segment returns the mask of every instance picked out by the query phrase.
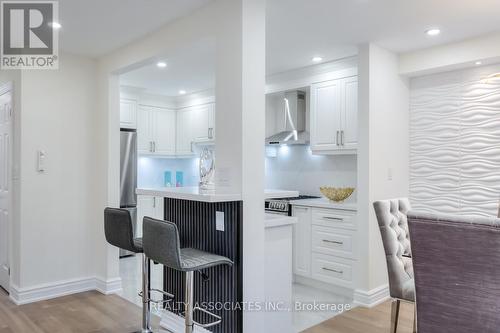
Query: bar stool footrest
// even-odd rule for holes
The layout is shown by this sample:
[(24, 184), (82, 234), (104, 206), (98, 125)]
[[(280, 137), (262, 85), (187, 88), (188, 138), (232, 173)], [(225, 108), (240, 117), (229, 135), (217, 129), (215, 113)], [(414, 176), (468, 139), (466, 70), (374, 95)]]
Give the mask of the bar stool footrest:
[(223, 318), (202, 308), (198, 307), (194, 307), (193, 311), (193, 315), (196, 311), (200, 311), (210, 316), (211, 317), (216, 319), (215, 321), (208, 323), (204, 324), (193, 321), (195, 325), (199, 326), (203, 328), (207, 328), (215, 326), (221, 323)]
[[(162, 304), (170, 302), (171, 300), (175, 298), (175, 296), (174, 295), (169, 293), (162, 290), (156, 289), (150, 289), (150, 294), (151, 292), (155, 292), (159, 293), (168, 298), (167, 300), (164, 299), (158, 300), (151, 298), (150, 298), (146, 301), (151, 302), (158, 304)], [(137, 294), (142, 298), (143, 294), (143, 292), (142, 291)]]

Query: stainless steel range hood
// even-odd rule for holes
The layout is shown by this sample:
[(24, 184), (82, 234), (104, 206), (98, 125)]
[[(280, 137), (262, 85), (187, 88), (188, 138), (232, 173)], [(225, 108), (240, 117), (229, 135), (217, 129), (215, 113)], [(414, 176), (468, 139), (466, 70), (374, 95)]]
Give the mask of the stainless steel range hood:
[(301, 91), (291, 91), (285, 93), (285, 97), (283, 99), (283, 107), (277, 116), (277, 125), (278, 129), (277, 133), (266, 138), (266, 144), (271, 145), (281, 145), (285, 144), (292, 145), (304, 145), (309, 143), (309, 133), (305, 131), (306, 109), (306, 103), (305, 92)]

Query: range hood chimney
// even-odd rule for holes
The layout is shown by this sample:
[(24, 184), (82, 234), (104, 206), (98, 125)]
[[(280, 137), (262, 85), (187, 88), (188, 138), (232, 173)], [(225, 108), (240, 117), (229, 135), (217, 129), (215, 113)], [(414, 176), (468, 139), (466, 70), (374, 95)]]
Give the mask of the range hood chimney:
[(301, 91), (291, 91), (285, 93), (283, 100), (283, 108), (277, 116), (278, 124), (278, 129), (277, 133), (266, 138), (266, 145), (281, 145), (285, 144), (294, 145), (304, 145), (309, 143), (309, 133), (305, 131), (306, 109), (306, 103), (305, 92)]

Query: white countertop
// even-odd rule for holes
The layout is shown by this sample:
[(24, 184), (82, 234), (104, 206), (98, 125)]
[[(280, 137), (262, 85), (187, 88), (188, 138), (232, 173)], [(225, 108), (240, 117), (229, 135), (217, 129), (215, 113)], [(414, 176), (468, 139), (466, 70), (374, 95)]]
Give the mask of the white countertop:
[(291, 205), (298, 206), (314, 207), (319, 208), (336, 209), (353, 211), (357, 211), (357, 203), (353, 202), (338, 203), (331, 201), (326, 198), (320, 198), (316, 199), (307, 199), (290, 201)]
[(265, 228), (268, 228), (286, 226), (296, 224), (298, 221), (297, 217), (292, 217), (284, 215), (266, 213), (265, 216)]
[[(220, 202), (241, 201), (242, 197), (241, 193), (228, 192), (226, 189), (206, 190), (202, 190), (198, 187), (162, 187), (158, 188), (138, 188), (135, 192), (139, 195), (145, 195), (170, 198), (206, 202)], [(292, 191), (269, 189), (265, 189), (265, 198), (275, 198), (296, 197), (299, 195), (298, 191)]]

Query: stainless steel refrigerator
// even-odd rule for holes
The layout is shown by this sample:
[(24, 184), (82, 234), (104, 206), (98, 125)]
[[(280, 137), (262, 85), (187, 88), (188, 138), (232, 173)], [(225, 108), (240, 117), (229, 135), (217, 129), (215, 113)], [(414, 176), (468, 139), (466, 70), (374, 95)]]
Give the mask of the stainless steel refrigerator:
[[(121, 129), (120, 134), (120, 207), (129, 210), (132, 218), (134, 235), (136, 234), (137, 226), (137, 197), (136, 193), (137, 183), (137, 134), (135, 129)], [(124, 250), (120, 250), (120, 257), (131, 255), (134, 253)]]

